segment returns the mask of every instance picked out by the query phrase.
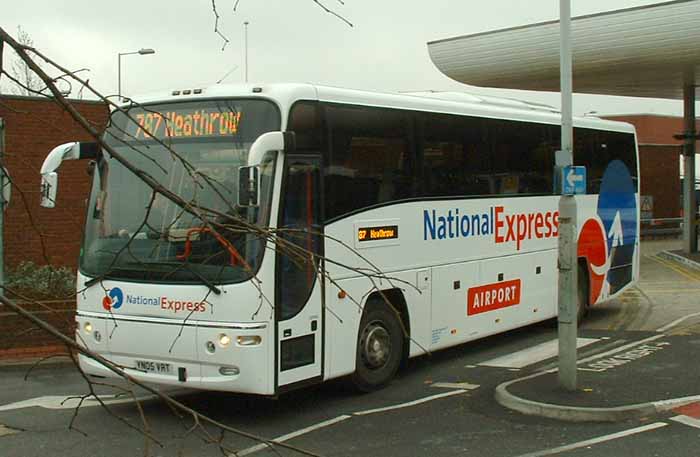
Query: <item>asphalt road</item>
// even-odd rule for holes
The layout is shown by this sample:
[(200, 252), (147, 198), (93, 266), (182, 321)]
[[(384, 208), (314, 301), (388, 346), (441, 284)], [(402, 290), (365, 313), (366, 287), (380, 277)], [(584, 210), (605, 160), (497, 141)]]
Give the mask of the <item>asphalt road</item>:
[[(277, 400), (208, 392), (183, 394), (176, 397), (190, 407), (229, 426), (287, 443), (323, 456), (479, 456), (528, 457), (550, 455), (583, 456), (695, 456), (700, 428), (672, 419), (675, 414), (621, 423), (574, 424), (527, 416), (502, 408), (493, 400), (494, 387), (505, 381), (518, 378), (552, 363), (550, 358), (516, 367), (500, 362), (518, 352), (556, 339), (555, 326), (550, 322), (504, 334), (410, 361), (391, 385), (379, 392), (358, 396), (340, 382), (334, 382), (288, 394)], [(150, 432), (160, 444), (150, 441), (130, 427), (142, 425), (141, 415), (133, 401), (110, 403), (109, 411), (89, 401), (74, 418), (76, 400), (66, 398), (87, 393), (85, 382), (71, 367), (54, 365), (36, 369), (25, 382), (23, 367), (0, 367), (0, 457), (58, 456), (92, 456), (119, 457), (144, 455), (163, 456), (221, 456), (221, 449), (207, 440), (220, 438), (218, 433), (206, 438), (201, 431), (188, 434), (191, 418), (177, 418), (166, 405), (154, 399), (141, 402)], [(615, 345), (644, 338), (660, 327), (699, 311), (696, 298), (700, 289), (700, 274), (672, 265), (653, 255), (661, 244), (645, 245), (640, 286), (594, 311), (579, 333), (590, 343), (579, 351), (583, 355), (604, 351)], [(300, 455), (278, 447), (276, 453), (256, 446), (257, 442), (229, 433), (224, 436), (226, 446), (245, 455)], [(669, 335), (700, 335), (700, 318), (693, 316), (669, 330)]]

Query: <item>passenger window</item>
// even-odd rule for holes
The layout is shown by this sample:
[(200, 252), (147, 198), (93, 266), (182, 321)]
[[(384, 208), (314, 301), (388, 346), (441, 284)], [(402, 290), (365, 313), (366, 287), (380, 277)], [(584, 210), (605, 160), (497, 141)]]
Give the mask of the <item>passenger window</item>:
[(423, 114), (421, 124), (422, 140), (419, 158), (423, 169), (424, 197), (454, 197), (467, 196), (551, 194), (555, 145), (555, 140), (549, 125), (441, 114)]
[(410, 114), (404, 112), (376, 108), (337, 106), (331, 105), (326, 108), (326, 117), (329, 127), (329, 156), (325, 166), (326, 212), (327, 219), (332, 219), (356, 210), (384, 203), (414, 197), (415, 181), (412, 174), (410, 131)]
[(620, 160), (626, 165), (631, 176), (636, 180), (637, 174), (636, 152), (633, 134), (577, 128), (574, 134), (574, 158), (576, 165), (586, 166), (587, 184), (587, 193), (599, 193), (603, 175), (609, 163), (615, 160)]

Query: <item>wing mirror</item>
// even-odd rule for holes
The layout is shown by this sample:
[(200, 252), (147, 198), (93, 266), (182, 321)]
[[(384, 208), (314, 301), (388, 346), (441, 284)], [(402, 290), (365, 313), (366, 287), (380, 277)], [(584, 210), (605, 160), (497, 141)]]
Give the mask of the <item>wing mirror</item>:
[(48, 155), (44, 161), (41, 168), (41, 207), (54, 208), (57, 194), (57, 187), (58, 177), (56, 171), (64, 160), (98, 159), (99, 149), (97, 143), (87, 142), (73, 142), (60, 145), (54, 148)]
[(259, 166), (245, 166), (239, 168), (238, 205), (241, 207), (257, 207), (259, 204), (260, 185), (259, 172)]

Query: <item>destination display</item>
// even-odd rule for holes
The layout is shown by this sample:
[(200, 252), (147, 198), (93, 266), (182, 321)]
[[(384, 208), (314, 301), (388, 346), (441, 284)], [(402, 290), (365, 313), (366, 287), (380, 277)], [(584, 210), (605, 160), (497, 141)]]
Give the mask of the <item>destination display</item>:
[(154, 137), (160, 139), (171, 138), (211, 137), (236, 135), (244, 115), (243, 111), (216, 111), (204, 109), (181, 110), (168, 110), (160, 112), (143, 112), (133, 115), (136, 125), (132, 122), (128, 124), (127, 135), (131, 135), (136, 139), (150, 139)]
[(392, 225), (390, 226), (364, 227), (358, 229), (358, 241), (362, 242), (367, 241), (371, 241), (391, 239), (398, 239), (398, 225)]

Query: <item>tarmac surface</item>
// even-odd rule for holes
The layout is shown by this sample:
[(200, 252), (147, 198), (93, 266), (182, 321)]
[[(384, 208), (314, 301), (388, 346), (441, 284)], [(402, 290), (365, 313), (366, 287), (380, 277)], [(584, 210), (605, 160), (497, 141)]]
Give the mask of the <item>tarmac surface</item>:
[[(641, 280), (635, 291), (649, 301), (653, 301), (644, 290), (646, 285), (651, 293), (674, 294), (674, 298), (695, 311), (685, 315), (651, 332), (629, 332), (616, 348), (591, 356), (578, 358), (577, 388), (574, 392), (564, 389), (558, 379), (558, 371), (554, 368), (539, 371), (499, 385), (496, 389), (495, 398), (502, 405), (525, 414), (576, 422), (593, 421), (616, 421), (654, 415), (684, 407), (683, 411), (692, 412), (695, 419), (700, 419), (700, 288), (700, 264), (694, 260), (700, 256), (680, 255), (678, 250), (664, 250), (646, 255), (647, 259), (666, 265), (687, 280), (686, 287), (675, 289), (669, 287), (669, 280), (665, 289), (655, 289), (654, 282)], [(677, 263), (676, 268), (667, 262)], [(630, 343), (623, 344), (626, 338)]]

